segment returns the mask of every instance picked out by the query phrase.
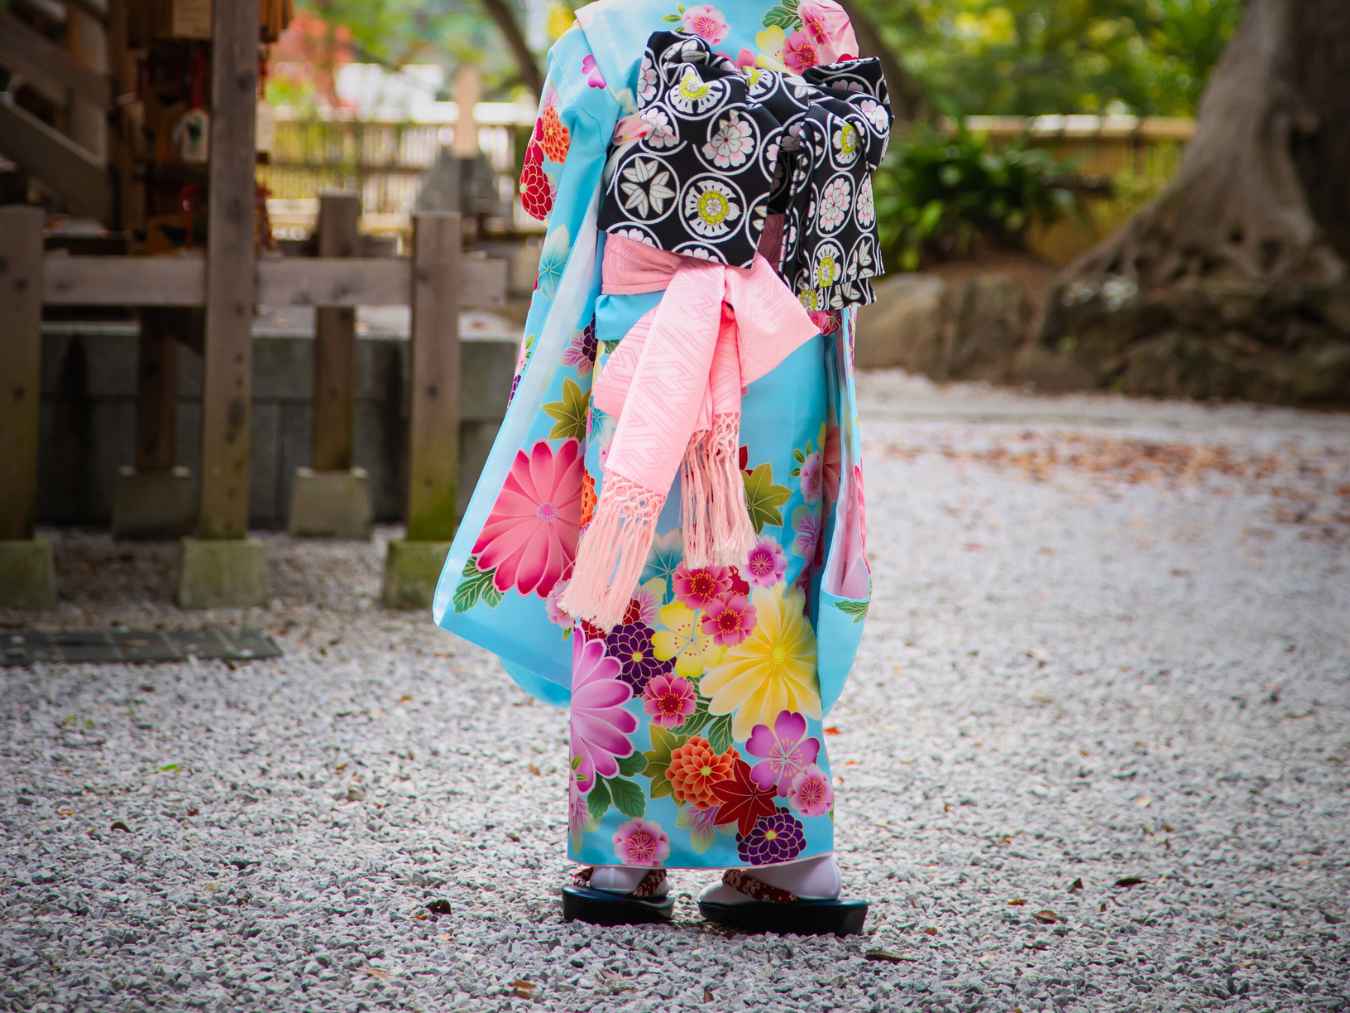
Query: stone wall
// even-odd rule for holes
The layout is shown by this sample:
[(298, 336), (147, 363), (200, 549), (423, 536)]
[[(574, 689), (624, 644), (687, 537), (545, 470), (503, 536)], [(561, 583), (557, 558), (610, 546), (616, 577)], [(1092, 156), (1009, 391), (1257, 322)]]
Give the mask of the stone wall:
[[(40, 523), (106, 525), (110, 519), (114, 482), (120, 466), (134, 463), (137, 333), (132, 323), (44, 323), (39, 516)], [(252, 467), (249, 524), (261, 528), (285, 527), (294, 471), (311, 460), (312, 334), (302, 321), (300, 326), (255, 329), (253, 363)], [(405, 335), (386, 332), (361, 337), (358, 342), (359, 389), (355, 413), (355, 464), (369, 473), (375, 519), (391, 523), (401, 519), (406, 492), (408, 346)], [(468, 334), (463, 338), (460, 509), (467, 502), (502, 417), (516, 359), (517, 338), (505, 334)], [(178, 462), (191, 468), (196, 482), (200, 452), (202, 358), (188, 347), (179, 346)]]

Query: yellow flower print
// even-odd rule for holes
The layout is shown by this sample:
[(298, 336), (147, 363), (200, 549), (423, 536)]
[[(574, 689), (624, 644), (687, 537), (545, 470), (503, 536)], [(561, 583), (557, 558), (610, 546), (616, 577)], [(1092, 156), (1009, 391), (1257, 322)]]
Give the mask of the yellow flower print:
[(787, 69), (783, 59), (786, 37), (784, 30), (778, 26), (769, 26), (755, 36), (755, 44), (758, 52), (756, 60), (758, 66), (768, 70), (782, 72)]
[(805, 612), (803, 592), (798, 587), (787, 591), (782, 583), (770, 588), (756, 588), (752, 596), (758, 623), (746, 641), (728, 649), (722, 660), (708, 670), (700, 682), (700, 691), (710, 698), (709, 712), (715, 715), (733, 714), (732, 733), (738, 741), (748, 737), (756, 724), (771, 725), (783, 709), (819, 718), (821, 709), (816, 669), (816, 639)]
[(707, 666), (720, 660), (726, 649), (715, 643), (711, 636), (703, 632), (698, 613), (679, 601), (675, 601), (660, 609), (659, 620), (664, 629), (657, 630), (653, 638), (653, 651), (658, 659), (664, 661), (676, 658), (675, 671), (684, 677), (695, 678), (703, 674)]

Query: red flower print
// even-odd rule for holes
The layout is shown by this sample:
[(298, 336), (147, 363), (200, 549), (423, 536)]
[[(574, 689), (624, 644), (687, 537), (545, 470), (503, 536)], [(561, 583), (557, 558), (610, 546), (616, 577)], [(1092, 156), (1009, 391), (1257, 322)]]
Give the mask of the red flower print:
[(502, 593), (513, 587), (522, 594), (535, 593), (545, 598), (574, 562), (578, 538), (584, 468), (578, 442), (569, 438), (555, 452), (546, 440), (537, 442), (529, 453), (518, 451), (508, 475), (472, 550), (481, 571), (495, 571), (494, 586)]
[(536, 142), (531, 142), (526, 151), (519, 184), (522, 207), (530, 216), (540, 221), (546, 220), (553, 207), (555, 198), (555, 189), (552, 182), (545, 173), (542, 166), (543, 151)]
[(720, 802), (716, 819), (718, 825), (734, 822), (738, 823), (738, 833), (748, 836), (761, 816), (771, 816), (775, 813), (774, 790), (760, 787), (751, 776), (751, 767), (743, 760), (737, 757), (730, 777), (713, 784), (713, 793)]

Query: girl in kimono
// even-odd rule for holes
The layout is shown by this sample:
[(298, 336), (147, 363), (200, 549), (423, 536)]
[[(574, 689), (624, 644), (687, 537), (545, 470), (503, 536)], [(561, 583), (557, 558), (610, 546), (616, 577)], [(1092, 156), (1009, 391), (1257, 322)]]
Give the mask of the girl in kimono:
[(834, 0), (732, 0), (686, 7), (667, 0), (602, 0), (577, 12), (577, 23), (550, 49), (547, 81), (519, 183), (522, 204), (548, 226), (508, 411), (445, 564), (433, 605), (439, 625), (494, 652), (525, 691), (570, 710), (569, 858), (582, 867), (563, 892), (564, 917), (611, 924), (668, 919), (673, 908), (665, 873), (670, 868), (725, 870), (698, 900), (704, 918), (750, 930), (861, 932), (867, 904), (842, 900), (833, 839), (835, 794), (823, 724), (853, 661), (870, 595), (852, 356), (854, 317), (880, 268), (870, 177), (885, 152), (892, 116), (877, 61), (860, 59), (848, 18)]

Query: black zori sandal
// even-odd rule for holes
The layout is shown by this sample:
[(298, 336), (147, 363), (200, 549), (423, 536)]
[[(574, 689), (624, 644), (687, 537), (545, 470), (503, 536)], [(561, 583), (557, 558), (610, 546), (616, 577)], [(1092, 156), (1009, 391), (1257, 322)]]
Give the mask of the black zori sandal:
[(802, 899), (786, 890), (771, 886), (737, 869), (726, 869), (724, 873), (722, 883), (749, 898), (745, 902), (725, 903), (700, 900), (699, 907), (704, 919), (728, 928), (749, 932), (766, 932), (819, 935), (826, 934), (848, 935), (861, 933), (868, 909), (867, 901), (831, 899)]
[(573, 885), (562, 887), (563, 913), (565, 921), (578, 920), (592, 924), (608, 926), (665, 922), (671, 920), (675, 899), (667, 893), (657, 893), (666, 882), (667, 874), (665, 869), (654, 869), (645, 874), (631, 893), (620, 893), (594, 888), (590, 884), (595, 868), (583, 868), (573, 876)]

